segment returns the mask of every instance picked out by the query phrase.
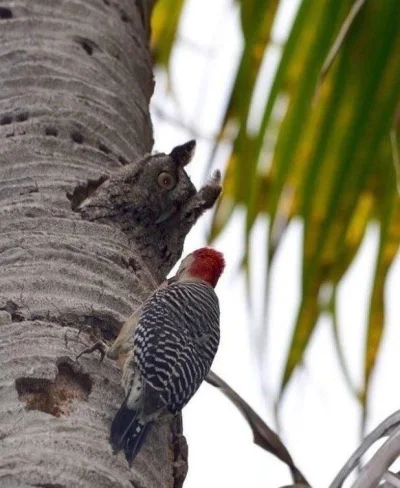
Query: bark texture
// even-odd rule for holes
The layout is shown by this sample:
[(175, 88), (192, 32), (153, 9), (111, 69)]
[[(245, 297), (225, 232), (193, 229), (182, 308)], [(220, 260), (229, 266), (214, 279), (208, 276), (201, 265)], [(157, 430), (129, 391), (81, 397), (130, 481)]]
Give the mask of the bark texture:
[[(130, 471), (122, 455), (113, 457), (108, 441), (110, 421), (123, 398), (119, 370), (111, 360), (99, 363), (97, 357), (84, 357), (77, 363), (74, 359), (95, 333), (108, 341), (115, 337), (124, 321), (156, 285), (167, 270), (158, 268), (135, 247), (135, 236), (106, 221), (85, 218), (71, 206), (71, 195), (89, 180), (99, 183), (101, 174), (111, 178), (152, 148), (152, 134), (148, 106), (153, 87), (151, 60), (147, 45), (149, 8), (146, 0), (0, 0), (0, 487), (164, 487), (181, 486), (186, 472), (185, 446), (178, 420), (160, 422)], [(179, 231), (184, 236), (194, 221)]]

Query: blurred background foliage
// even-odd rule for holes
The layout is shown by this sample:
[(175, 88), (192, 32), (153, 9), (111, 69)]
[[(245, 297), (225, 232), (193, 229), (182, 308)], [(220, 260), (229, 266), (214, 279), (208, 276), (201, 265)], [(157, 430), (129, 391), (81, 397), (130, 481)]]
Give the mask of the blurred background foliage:
[[(398, 138), (396, 133), (400, 119), (400, 2), (396, 0), (317, 0), (301, 0), (288, 37), (281, 49), (281, 55), (271, 86), (261, 99), (255, 92), (259, 87), (262, 64), (273, 45), (271, 31), (280, 4), (280, 0), (235, 0), (240, 9), (243, 49), (220, 128), (214, 142), (214, 157), (220, 143), (230, 141), (231, 151), (226, 164), (223, 195), (213, 217), (210, 242), (224, 229), (238, 205), (246, 210), (246, 248), (243, 258), (243, 267), (249, 273), (249, 236), (257, 217), (268, 217), (269, 231), (265, 244), (266, 262), (265, 304), (269, 302), (271, 266), (288, 225), (295, 217), (303, 222), (302, 294), (281, 383), (280, 397), (302, 359), (321, 312), (331, 314), (336, 340), (335, 345), (348, 386), (361, 403), (365, 417), (370, 376), (373, 371), (385, 323), (384, 290), (388, 271), (398, 251), (400, 239), (400, 208), (398, 191)], [(359, 388), (352, 384), (343, 357), (337, 331), (336, 300), (338, 284), (354, 259), (370, 222), (375, 222), (379, 228), (379, 244), (367, 319), (363, 386)], [(152, 18), (152, 48), (156, 64), (167, 73), (185, 0), (158, 0)], [(251, 123), (249, 116), (255, 102), (262, 115), (257, 124)], [(257, 339), (261, 350), (266, 324)]]

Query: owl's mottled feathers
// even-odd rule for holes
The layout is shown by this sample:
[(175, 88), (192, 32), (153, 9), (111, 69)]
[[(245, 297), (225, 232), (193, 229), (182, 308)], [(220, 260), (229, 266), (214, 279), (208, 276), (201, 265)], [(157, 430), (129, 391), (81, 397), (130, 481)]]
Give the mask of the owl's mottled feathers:
[(178, 259), (182, 251), (184, 238), (202, 213), (213, 206), (221, 191), (219, 170), (198, 192), (186, 172), (185, 167), (192, 159), (195, 149), (195, 141), (190, 141), (185, 144), (176, 147), (168, 154), (162, 153), (144, 156), (140, 159), (123, 167), (114, 174), (100, 177), (97, 183), (93, 181), (76, 188), (74, 194), (70, 196), (71, 203), (84, 219), (116, 227), (123, 231), (128, 237), (131, 244), (160, 280), (167, 274)]

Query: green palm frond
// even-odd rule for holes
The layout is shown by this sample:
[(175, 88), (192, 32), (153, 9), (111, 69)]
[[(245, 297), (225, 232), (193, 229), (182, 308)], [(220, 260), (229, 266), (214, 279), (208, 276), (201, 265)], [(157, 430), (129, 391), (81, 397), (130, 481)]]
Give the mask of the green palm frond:
[[(385, 315), (383, 293), (388, 271), (398, 251), (400, 240), (400, 209), (390, 132), (397, 130), (400, 101), (400, 2), (396, 0), (372, 1), (302, 0), (288, 37), (282, 48), (281, 57), (267, 98), (256, 102), (264, 108), (259, 128), (249, 130), (249, 114), (264, 57), (272, 45), (271, 34), (280, 4), (278, 0), (240, 0), (241, 22), (244, 45), (236, 77), (215, 145), (232, 133), (231, 126), (236, 128), (224, 181), (224, 192), (214, 216), (210, 239), (214, 239), (226, 226), (238, 205), (246, 209), (246, 234), (247, 242), (256, 218), (261, 215), (269, 219), (269, 233), (265, 248), (267, 256), (267, 283), (273, 260), (287, 226), (293, 218), (300, 218), (303, 224), (302, 294), (281, 383), (281, 396), (301, 361), (322, 309), (319, 300), (321, 287), (328, 284), (334, 290), (353, 261), (370, 223), (375, 222), (380, 229), (379, 246), (372, 288), (366, 336), (364, 383), (358, 395), (365, 407), (370, 377), (376, 360), (385, 323)], [(165, 53), (157, 57), (164, 65), (170, 53), (174, 35), (169, 33)], [(182, 1), (159, 0), (159, 8), (175, 3), (176, 12), (182, 9)], [(244, 262), (248, 262), (250, 249), (247, 245)], [(157, 41), (155, 53), (159, 52), (161, 41)]]

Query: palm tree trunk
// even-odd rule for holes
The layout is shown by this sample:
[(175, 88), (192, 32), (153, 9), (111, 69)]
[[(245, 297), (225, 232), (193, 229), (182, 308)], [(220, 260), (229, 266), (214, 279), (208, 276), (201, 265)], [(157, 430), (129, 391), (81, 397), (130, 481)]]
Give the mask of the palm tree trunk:
[(123, 398), (119, 369), (107, 358), (102, 364), (93, 356), (74, 362), (77, 353), (90, 343), (92, 331), (109, 340), (115, 338), (122, 324), (160, 279), (135, 251), (135, 244), (119, 230), (100, 223), (89, 222), (72, 210), (68, 194), (84, 181), (97, 179), (100, 174), (111, 174), (152, 149), (152, 132), (148, 106), (153, 89), (152, 65), (148, 45), (148, 20), (151, 1), (133, 0), (10, 0), (0, 4), (0, 396), (0, 487), (83, 487), (168, 487), (181, 485), (186, 472), (185, 443), (180, 431), (179, 419), (161, 421), (152, 432), (146, 445), (130, 471), (122, 455), (113, 456), (108, 440), (111, 419)]

